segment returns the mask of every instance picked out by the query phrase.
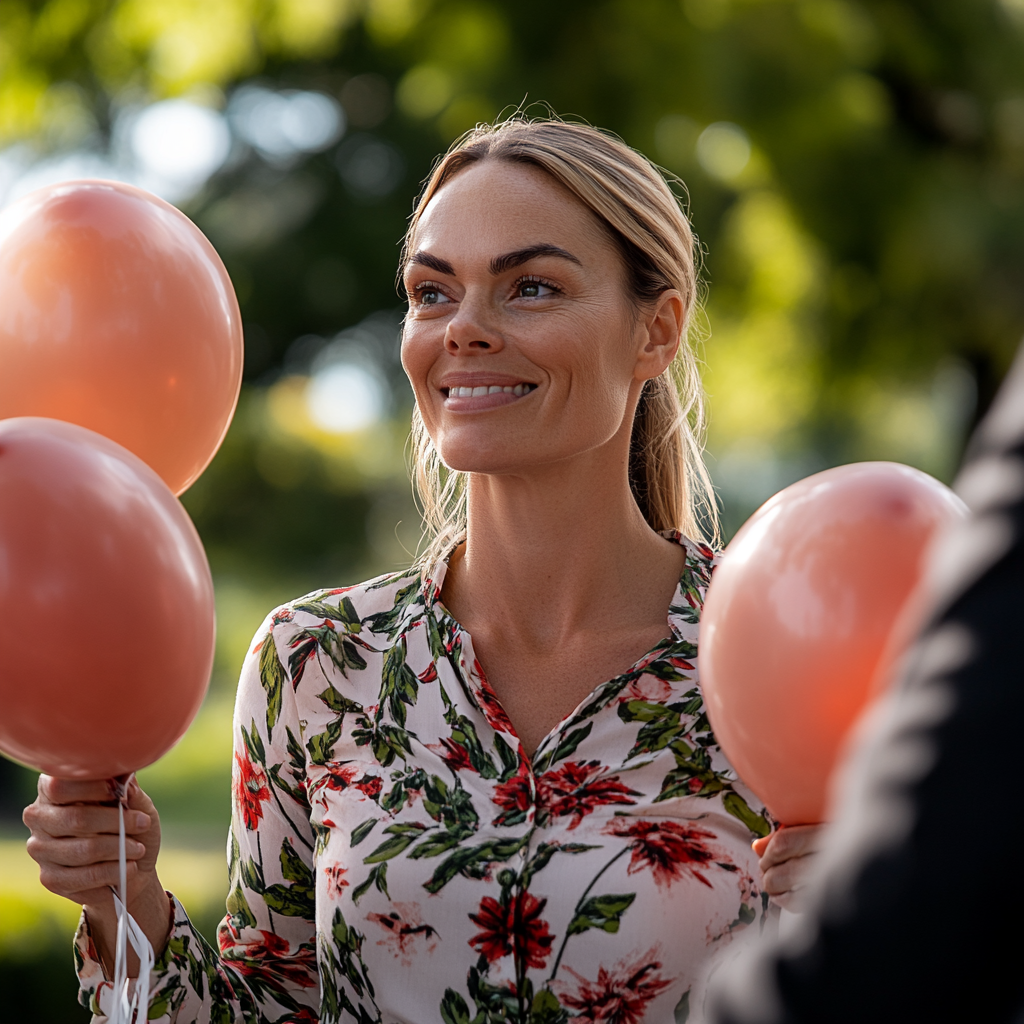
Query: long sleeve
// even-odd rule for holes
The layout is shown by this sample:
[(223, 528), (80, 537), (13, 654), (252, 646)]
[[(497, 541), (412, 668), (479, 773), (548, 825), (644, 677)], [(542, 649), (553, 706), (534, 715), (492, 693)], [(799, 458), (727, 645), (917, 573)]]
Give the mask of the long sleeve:
[[(166, 949), (158, 960), (152, 980), (149, 1019), (160, 1024), (219, 1024), (318, 1019), (319, 995), (314, 916), (313, 830), (309, 818), (301, 729), (287, 670), (274, 638), (273, 628), (291, 616), (286, 611), (273, 614), (259, 631), (242, 668), (234, 715), (234, 755), (232, 775), (232, 820), (228, 851), (230, 878), (227, 913), (218, 930), (219, 951), (215, 951), (191, 923), (181, 904), (174, 900), (174, 923)], [(75, 942), (81, 1001), (102, 1021), (110, 1009), (111, 985), (97, 959), (84, 915)]]

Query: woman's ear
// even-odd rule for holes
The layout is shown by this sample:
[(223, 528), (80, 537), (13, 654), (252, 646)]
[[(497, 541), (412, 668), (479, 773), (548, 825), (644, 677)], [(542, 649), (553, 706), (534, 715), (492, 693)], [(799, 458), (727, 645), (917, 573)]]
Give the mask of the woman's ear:
[(685, 319), (685, 306), (681, 295), (676, 289), (669, 289), (660, 294), (652, 310), (647, 311), (638, 327), (638, 339), (637, 360), (634, 372), (635, 379), (643, 381), (657, 377), (667, 369), (678, 351)]

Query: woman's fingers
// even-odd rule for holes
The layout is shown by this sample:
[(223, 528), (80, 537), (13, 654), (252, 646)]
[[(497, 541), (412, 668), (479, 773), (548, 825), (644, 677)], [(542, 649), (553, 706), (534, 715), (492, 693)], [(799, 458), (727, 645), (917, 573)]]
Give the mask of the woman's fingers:
[(42, 774), (38, 778), (37, 789), (41, 801), (48, 803), (62, 805), (81, 803), (107, 803), (116, 805), (118, 798), (118, 789), (113, 780), (73, 780), (61, 779)]
[[(99, 834), (117, 835), (119, 831), (119, 817), (117, 808), (96, 804), (52, 804), (40, 799), (24, 810), (23, 817), (24, 824), (33, 832), (42, 831), (53, 837), (81, 837)], [(152, 823), (151, 817), (143, 811), (129, 810), (124, 813), (126, 834), (141, 835), (149, 831)]]
[[(93, 863), (74, 867), (50, 862), (40, 863), (40, 882), (47, 890), (77, 902), (89, 902), (90, 896), (97, 893), (109, 899), (109, 890), (119, 888), (119, 867), (118, 860)], [(126, 877), (129, 884), (134, 880), (138, 871), (137, 861), (129, 860), (126, 865)]]
[[(27, 841), (26, 848), (30, 857), (40, 864), (51, 863), (64, 867), (80, 867), (100, 862), (117, 861), (119, 856), (119, 841), (117, 836), (100, 835), (84, 838), (55, 838), (44, 833), (34, 832)], [(145, 845), (130, 837), (125, 842), (127, 860), (138, 860), (146, 854)]]
[(769, 868), (763, 872), (763, 881), (764, 889), (771, 897), (776, 898), (788, 892), (798, 889), (804, 880), (809, 864), (807, 857), (795, 857)]
[(806, 856), (817, 851), (819, 846), (821, 829), (821, 825), (798, 825), (784, 827), (774, 832), (760, 854), (760, 866), (762, 873), (766, 875), (771, 868), (789, 860)]

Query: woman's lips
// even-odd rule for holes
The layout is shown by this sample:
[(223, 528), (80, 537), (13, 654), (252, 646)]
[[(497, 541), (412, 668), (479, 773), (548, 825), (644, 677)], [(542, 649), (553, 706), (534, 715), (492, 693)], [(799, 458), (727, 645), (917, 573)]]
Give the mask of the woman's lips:
[(535, 390), (537, 385), (523, 382), (515, 385), (493, 385), (455, 386), (440, 389), (445, 396), (445, 408), (455, 411), (472, 411), (493, 408), (513, 403)]

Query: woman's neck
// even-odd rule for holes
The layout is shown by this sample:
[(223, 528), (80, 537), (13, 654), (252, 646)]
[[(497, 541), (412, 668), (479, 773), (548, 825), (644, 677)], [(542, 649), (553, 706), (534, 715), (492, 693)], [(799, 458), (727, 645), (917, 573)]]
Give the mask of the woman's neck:
[(630, 492), (625, 465), (606, 466), (610, 453), (599, 450), (567, 464), (533, 468), (526, 476), (471, 474), (468, 484), (467, 542), (453, 556), (444, 588), (444, 600), (470, 633), (502, 627), (536, 647), (557, 646), (569, 637), (593, 630), (649, 627), (651, 621), (662, 621), (683, 564), (683, 551), (657, 534), (646, 523)]

